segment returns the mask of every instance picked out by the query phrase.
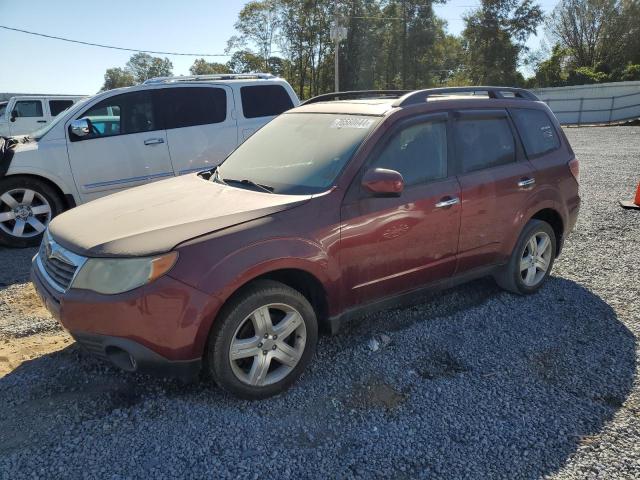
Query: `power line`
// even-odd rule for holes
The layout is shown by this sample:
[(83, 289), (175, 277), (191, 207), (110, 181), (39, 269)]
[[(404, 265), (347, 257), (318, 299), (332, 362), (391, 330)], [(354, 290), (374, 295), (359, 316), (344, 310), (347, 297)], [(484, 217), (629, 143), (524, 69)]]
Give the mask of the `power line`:
[(73, 43), (90, 46), (124, 51), (145, 53), (162, 55), (185, 56), (210, 57), (228, 57), (231, 55), (223, 54), (191, 53), (155, 51), (120, 47), (94, 43), (71, 39), (50, 35), (15, 28), (2, 25), (0, 25), (0, 28), (8, 30), (41, 37)]

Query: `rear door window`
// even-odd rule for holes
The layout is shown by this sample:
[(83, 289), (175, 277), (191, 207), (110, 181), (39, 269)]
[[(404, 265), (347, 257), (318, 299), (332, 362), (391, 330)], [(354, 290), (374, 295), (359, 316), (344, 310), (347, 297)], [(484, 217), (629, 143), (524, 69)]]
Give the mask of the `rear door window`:
[(165, 128), (172, 129), (225, 122), (227, 114), (227, 97), (226, 92), (223, 88), (201, 87), (184, 87), (182, 88), (169, 88), (161, 90), (161, 101), (165, 115)]
[(43, 113), (42, 102), (39, 100), (30, 100), (26, 101), (20, 101), (16, 102), (14, 109), (17, 113), (17, 117), (42, 117)]
[(290, 96), (282, 86), (278, 85), (258, 85), (256, 86), (249, 86), (241, 87), (241, 99), (244, 117), (247, 118), (254, 118), (278, 115), (292, 108), (293, 104)]
[(49, 107), (52, 117), (56, 116), (60, 113), (65, 110), (73, 104), (73, 100), (49, 100)]
[(547, 113), (541, 110), (515, 108), (510, 110), (516, 126), (521, 138), (526, 153), (529, 158), (539, 156), (557, 149), (560, 147), (560, 140), (553, 124)]
[(464, 114), (458, 117), (455, 123), (455, 132), (454, 136), (457, 153), (459, 167), (461, 174), (515, 162), (516, 158), (515, 142), (511, 128), (505, 112), (494, 116), (479, 111), (477, 115), (472, 114)]

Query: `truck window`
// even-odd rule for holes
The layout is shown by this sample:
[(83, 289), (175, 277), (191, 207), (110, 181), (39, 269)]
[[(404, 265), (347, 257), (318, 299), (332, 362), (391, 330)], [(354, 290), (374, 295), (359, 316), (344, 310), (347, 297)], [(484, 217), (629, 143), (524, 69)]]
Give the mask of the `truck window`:
[(241, 99), (244, 116), (246, 118), (253, 118), (278, 115), (288, 110), (293, 107), (293, 103), (287, 91), (281, 85), (258, 85), (256, 86), (249, 86), (241, 87)]
[[(128, 134), (158, 130), (159, 128), (151, 91), (141, 91), (115, 95), (103, 100), (80, 115), (76, 118), (88, 118), (92, 124), (92, 132), (82, 140), (124, 134)], [(71, 137), (72, 141), (81, 140), (75, 137)]]
[(18, 117), (42, 117), (43, 115), (42, 102), (39, 100), (24, 100), (22, 101), (17, 101), (14, 108), (17, 111)]
[(171, 129), (225, 122), (227, 109), (227, 98), (225, 90), (221, 88), (201, 87), (184, 87), (182, 88), (167, 88), (162, 91), (161, 100), (165, 114), (165, 124), (167, 129)]
[(54, 117), (71, 106), (74, 102), (71, 100), (49, 100), (49, 107), (52, 117)]

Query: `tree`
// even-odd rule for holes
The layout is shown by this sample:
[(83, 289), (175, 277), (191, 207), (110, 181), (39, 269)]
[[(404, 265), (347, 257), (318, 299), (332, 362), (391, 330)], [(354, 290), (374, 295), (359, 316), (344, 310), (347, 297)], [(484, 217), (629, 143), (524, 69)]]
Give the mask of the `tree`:
[(234, 73), (245, 73), (260, 72), (263, 68), (263, 59), (251, 52), (246, 50), (241, 50), (233, 54), (226, 66)]
[(131, 74), (121, 68), (111, 68), (106, 70), (104, 77), (104, 83), (100, 91), (104, 91), (122, 87), (131, 86), (135, 84), (135, 80)]
[(553, 47), (551, 55), (548, 59), (540, 61), (537, 65), (534, 78), (531, 82), (531, 86), (536, 88), (565, 86), (568, 78), (566, 71), (566, 65), (569, 55), (569, 51), (558, 44)]
[(466, 71), (473, 84), (517, 84), (523, 82), (523, 78), (517, 71), (520, 54), (526, 50), (525, 41), (536, 29), (543, 19), (541, 8), (530, 0), (482, 0), (482, 5), (464, 18), (466, 25), (462, 35), (466, 54)]
[(192, 75), (220, 74), (226, 74), (232, 72), (228, 65), (220, 63), (214, 62), (207, 62), (204, 58), (200, 58), (195, 60), (193, 64), (189, 70)]
[(547, 21), (547, 27), (548, 33), (552, 40), (570, 50), (575, 67), (595, 67), (597, 63), (611, 60), (615, 55), (614, 51), (619, 44), (617, 35), (612, 38), (620, 23), (619, 1), (615, 0), (561, 0), (552, 12)]
[(280, 24), (280, 18), (278, 14), (278, 4), (276, 0), (263, 0), (259, 1), (252, 1), (246, 4), (240, 12), (235, 27), (240, 33), (240, 36), (234, 36), (229, 40), (227, 49), (240, 48), (247, 49), (249, 43), (256, 46), (258, 51), (258, 56), (261, 57), (263, 64), (261, 69), (265, 71), (269, 71), (269, 60), (272, 55), (272, 49)]
[(167, 58), (155, 57), (145, 53), (138, 53), (131, 56), (125, 67), (125, 70), (132, 75), (136, 82), (141, 83), (151, 78), (167, 76), (171, 76), (173, 66), (171, 61)]

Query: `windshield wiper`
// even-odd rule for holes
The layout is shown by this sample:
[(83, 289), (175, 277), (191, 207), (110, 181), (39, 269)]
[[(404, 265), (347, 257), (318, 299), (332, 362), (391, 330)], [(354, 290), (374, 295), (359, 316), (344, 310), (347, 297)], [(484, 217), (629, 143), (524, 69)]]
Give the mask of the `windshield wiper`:
[[(266, 185), (259, 184), (247, 179), (237, 180), (239, 179), (224, 179), (222, 183), (238, 183), (244, 185), (248, 185), (262, 190), (268, 193), (274, 193), (274, 188), (270, 186)], [(220, 179), (219, 173), (218, 176)]]
[(274, 188), (270, 186), (256, 183), (250, 180), (246, 179), (239, 180), (237, 179), (224, 179), (220, 173), (219, 166), (217, 166), (210, 170), (211, 174), (209, 180), (213, 182), (221, 183), (226, 185), (229, 183), (238, 183), (242, 185), (246, 185), (254, 187), (264, 191), (268, 193), (273, 193)]
[(203, 177), (212, 182), (225, 183), (219, 172), (219, 166), (216, 166), (209, 170), (201, 173), (208, 173), (209, 177)]

